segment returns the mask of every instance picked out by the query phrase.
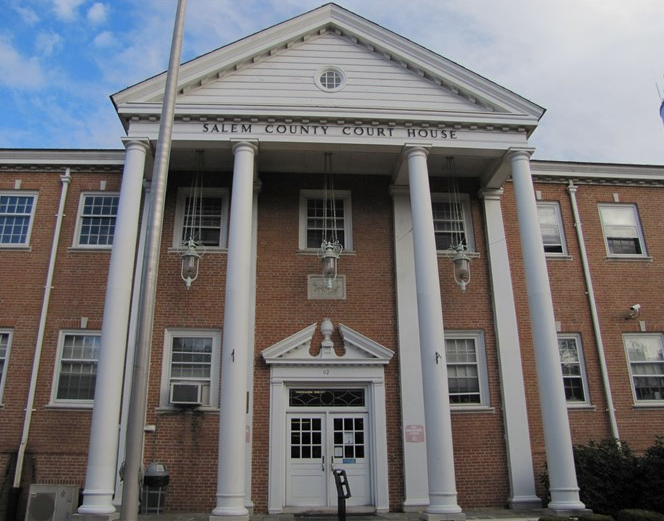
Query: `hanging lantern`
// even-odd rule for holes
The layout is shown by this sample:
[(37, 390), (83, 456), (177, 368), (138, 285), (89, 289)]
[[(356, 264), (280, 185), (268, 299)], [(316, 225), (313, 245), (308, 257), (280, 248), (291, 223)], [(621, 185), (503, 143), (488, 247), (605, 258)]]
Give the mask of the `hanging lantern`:
[(187, 289), (190, 289), (192, 282), (198, 277), (199, 267), (199, 263), (201, 255), (196, 251), (197, 244), (193, 239), (189, 239), (185, 250), (181, 255), (181, 277), (185, 282)]
[(336, 201), (335, 200), (333, 178), (331, 172), (331, 153), (325, 153), (324, 176), (323, 215), (323, 240), (318, 255), (321, 262), (324, 285), (327, 290), (332, 290), (337, 277), (338, 267), (338, 263), (343, 247), (337, 237)]
[(196, 150), (195, 163), (197, 170), (192, 177), (191, 191), (186, 201), (185, 216), (183, 230), (183, 240), (180, 248), (181, 262), (181, 278), (185, 282), (186, 288), (190, 290), (192, 283), (198, 278), (200, 259), (206, 250), (202, 240), (203, 189), (202, 182), (202, 169), (204, 165), (204, 150)]
[(466, 287), (470, 280), (470, 259), (466, 253), (466, 250), (463, 244), (458, 244), (456, 248), (456, 253), (452, 260), (454, 276), (455, 282), (461, 287), (461, 291), (465, 292)]

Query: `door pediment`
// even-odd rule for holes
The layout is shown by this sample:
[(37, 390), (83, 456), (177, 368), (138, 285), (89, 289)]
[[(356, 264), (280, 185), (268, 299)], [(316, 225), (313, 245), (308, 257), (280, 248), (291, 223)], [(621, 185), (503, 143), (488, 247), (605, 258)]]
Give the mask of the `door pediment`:
[(334, 346), (328, 335), (322, 342), (320, 353), (313, 356), (310, 351), (313, 337), (317, 327), (317, 322), (269, 347), (262, 351), (263, 358), (268, 365), (385, 365), (389, 363), (394, 353), (380, 344), (342, 324), (338, 324), (338, 331), (342, 339), (344, 352), (340, 356), (335, 353)]

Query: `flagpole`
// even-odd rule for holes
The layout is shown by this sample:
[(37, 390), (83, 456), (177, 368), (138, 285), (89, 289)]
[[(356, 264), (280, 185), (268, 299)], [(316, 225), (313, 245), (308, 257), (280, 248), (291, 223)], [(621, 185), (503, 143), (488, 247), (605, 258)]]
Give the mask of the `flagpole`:
[(146, 246), (143, 261), (143, 274), (138, 305), (138, 315), (136, 348), (131, 387), (127, 425), (124, 482), (122, 498), (121, 517), (122, 521), (135, 521), (138, 514), (145, 420), (147, 405), (148, 369), (151, 348), (161, 240), (172, 136), (173, 125), (182, 42), (183, 38), (186, 0), (178, 0), (163, 103), (152, 177), (152, 203), (148, 217)]

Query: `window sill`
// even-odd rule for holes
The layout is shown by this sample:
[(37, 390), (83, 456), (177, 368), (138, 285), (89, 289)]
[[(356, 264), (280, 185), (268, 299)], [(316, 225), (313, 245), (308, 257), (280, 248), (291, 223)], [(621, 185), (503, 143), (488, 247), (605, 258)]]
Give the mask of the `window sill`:
[(570, 261), (573, 259), (571, 255), (565, 254), (563, 254), (545, 253), (546, 260), (561, 260)]
[(495, 408), (493, 407), (480, 405), (474, 406), (456, 406), (450, 405), (451, 414), (455, 414), (460, 413), (460, 414), (485, 413), (495, 413)]
[[(452, 260), (457, 254), (456, 250), (451, 250), (437, 250), (437, 256), (445, 258)], [(465, 251), (464, 253), (472, 260), (480, 258), (480, 253), (475, 251)]]
[[(210, 247), (205, 248), (204, 250), (199, 252), (201, 256), (208, 254), (227, 254), (229, 250), (225, 247)], [(172, 246), (168, 248), (167, 253), (172, 254), (180, 254), (184, 253), (185, 249)]]
[[(299, 249), (295, 252), (300, 255), (318, 255), (320, 251), (320, 249)], [(341, 256), (355, 256), (357, 251), (353, 250), (345, 250), (345, 249), (341, 252)]]
[(596, 407), (592, 405), (583, 403), (577, 404), (568, 402), (567, 407), (568, 411), (596, 411)]
[(80, 403), (82, 404), (74, 403), (51, 403), (47, 405), (46, 404), (45, 409), (67, 410), (88, 412), (92, 411), (93, 407), (93, 403)]
[(109, 253), (112, 251), (112, 246), (93, 246), (89, 247), (85, 246), (73, 246), (66, 249), (69, 253), (73, 252), (78, 253), (80, 252)]
[(661, 403), (657, 402), (639, 403), (634, 403), (633, 406), (634, 409), (643, 410), (649, 410), (647, 409), (656, 410), (661, 410), (664, 406), (664, 399)]
[(28, 252), (32, 250), (31, 246), (27, 245), (16, 245), (4, 244), (0, 244), (0, 250), (17, 251), (24, 251)]
[(208, 413), (214, 413), (219, 414), (220, 409), (216, 407), (206, 406), (191, 407), (185, 406), (178, 407), (170, 406), (160, 406), (155, 409), (157, 414), (170, 414), (187, 412)]
[(605, 260), (612, 261), (635, 261), (652, 262), (653, 258), (649, 256), (637, 255), (608, 255)]

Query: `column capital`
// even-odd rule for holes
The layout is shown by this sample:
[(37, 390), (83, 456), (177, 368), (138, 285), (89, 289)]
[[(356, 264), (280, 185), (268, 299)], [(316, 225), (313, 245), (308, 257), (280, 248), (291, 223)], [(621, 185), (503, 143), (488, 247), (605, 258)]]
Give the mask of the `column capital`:
[(521, 148), (512, 148), (508, 149), (506, 156), (513, 160), (519, 158), (524, 158), (529, 160), (535, 151), (535, 148), (529, 147), (523, 147)]
[(243, 149), (251, 151), (254, 156), (258, 153), (258, 142), (256, 141), (240, 140), (242, 141), (232, 141), (232, 150), (234, 155)]
[(147, 152), (150, 148), (150, 140), (146, 137), (122, 137), (121, 139), (124, 146), (126, 150), (136, 147), (142, 147)]
[(420, 154), (425, 156), (428, 156), (431, 145), (411, 144), (405, 143), (402, 150), (402, 154), (407, 157), (410, 157), (411, 155)]
[(504, 192), (503, 188), (493, 189), (487, 188), (483, 188), (478, 191), (478, 197), (482, 199), (489, 200), (493, 200), (500, 201)]

